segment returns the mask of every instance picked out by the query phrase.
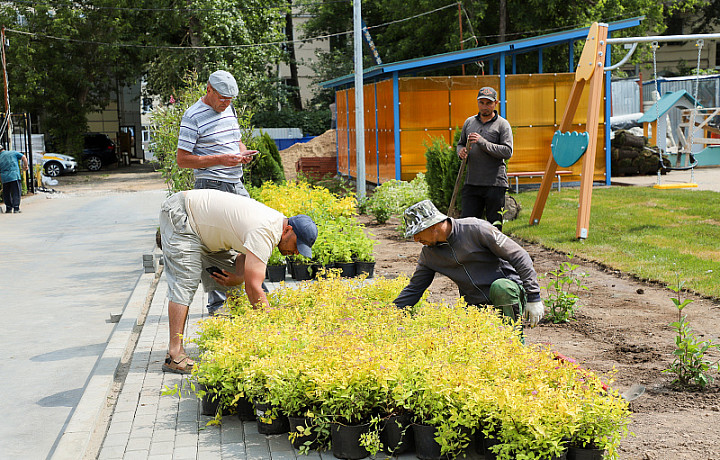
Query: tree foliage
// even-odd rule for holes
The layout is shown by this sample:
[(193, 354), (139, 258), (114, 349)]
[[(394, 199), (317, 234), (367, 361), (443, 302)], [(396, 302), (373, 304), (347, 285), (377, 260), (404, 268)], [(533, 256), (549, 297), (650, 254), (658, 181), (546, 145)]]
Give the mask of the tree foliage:
[[(609, 22), (633, 17), (646, 16), (640, 26), (613, 34), (614, 37), (652, 35), (661, 33), (665, 28), (665, 18), (678, 11), (693, 12), (706, 5), (702, 0), (683, 0), (659, 3), (654, 0), (611, 0), (600, 2), (591, 2), (575, 0), (506, 0), (505, 29), (501, 35), (499, 10), (494, 4), (479, 0), (466, 0), (461, 3), (463, 48), (481, 46), (547, 34), (563, 30), (588, 26), (593, 22)], [(364, 21), (369, 26), (375, 44), (384, 62), (393, 62), (453, 51), (461, 49), (460, 24), (457, 7), (449, 8), (447, 0), (421, 0), (414, 2), (395, 0), (367, 0), (362, 3)], [(317, 73), (326, 80), (345, 75), (352, 71), (352, 34), (341, 34), (352, 29), (352, 5), (344, 2), (310, 2), (305, 9), (314, 16), (305, 27), (306, 35), (339, 34), (331, 39), (331, 52), (319, 61)], [(543, 72), (568, 72), (568, 51), (566, 45), (543, 49)], [(533, 73), (538, 71), (537, 53), (517, 55), (517, 73)], [(478, 65), (465, 65), (468, 74), (480, 74), (489, 70)], [(374, 65), (368, 47), (364, 45), (364, 67)], [(460, 68), (434, 69), (432, 73), (459, 74)], [(636, 61), (647, 58), (647, 44), (643, 52), (636, 53)], [(581, 52), (584, 40), (575, 43), (576, 57)], [(618, 61), (624, 52), (621, 47), (614, 47)], [(335, 65), (339, 61), (350, 63), (350, 67)], [(416, 15), (435, 10), (431, 14)]]
[(106, 44), (132, 41), (137, 31), (134, 26), (135, 12), (119, 9), (110, 14), (102, 6), (131, 6), (129, 0), (97, 0), (93, 6), (68, 0), (54, 0), (28, 3), (2, 3), (0, 14), (8, 29), (7, 65), (11, 110), (17, 112), (31, 112), (45, 132), (56, 137), (62, 150), (71, 153), (81, 145), (81, 135), (86, 129), (87, 113), (100, 109), (108, 104), (119, 86), (136, 82), (141, 75), (144, 52), (141, 48), (124, 48)]
[[(443, 212), (450, 212), (448, 210), (457, 178), (461, 162), (454, 147), (449, 145), (442, 137), (433, 137), (429, 143), (425, 141), (426, 172), (425, 177), (428, 187), (430, 198), (437, 208)], [(460, 135), (460, 130), (456, 128), (453, 145), (456, 145)], [(461, 203), (459, 191), (456, 200), (456, 209), (461, 210)], [(461, 178), (461, 188), (465, 178)]]
[(209, 74), (218, 69), (225, 69), (235, 74), (240, 90), (240, 99), (246, 107), (277, 106), (285, 94), (269, 66), (280, 61), (284, 55), (281, 45), (287, 4), (271, 0), (95, 0), (88, 2), (65, 0), (38, 0), (31, 2), (3, 2), (0, 6), (0, 17), (10, 43), (7, 53), (7, 63), (11, 111), (31, 113), (40, 131), (54, 136), (59, 151), (75, 153), (81, 148), (82, 134), (87, 128), (87, 114), (107, 107), (115, 99), (118, 89), (124, 85), (137, 84), (144, 76), (150, 94), (159, 94), (166, 103), (183, 90), (188, 72), (197, 74), (199, 81), (206, 81)]
[(280, 156), (278, 149), (274, 141), (266, 132), (260, 136), (256, 137), (251, 146), (260, 152), (253, 161), (245, 167), (244, 182), (245, 186), (261, 187), (265, 182), (270, 181), (276, 183), (284, 182), (285, 178)]
[(210, 74), (217, 69), (225, 69), (235, 75), (240, 92), (238, 99), (255, 110), (265, 105), (275, 105), (282, 100), (284, 91), (278, 91), (278, 82), (275, 77), (268, 74), (268, 66), (278, 62), (283, 58), (284, 53), (280, 43), (286, 38), (283, 32), (287, 7), (285, 3), (272, 0), (187, 0), (179, 9), (176, 0), (156, 0), (166, 7), (167, 11), (157, 12), (155, 22), (151, 27), (159, 44), (176, 46), (182, 49), (159, 49), (148, 63), (147, 70), (148, 92), (163, 96), (166, 100), (183, 86), (183, 77), (189, 72), (197, 73), (199, 81), (206, 81)]

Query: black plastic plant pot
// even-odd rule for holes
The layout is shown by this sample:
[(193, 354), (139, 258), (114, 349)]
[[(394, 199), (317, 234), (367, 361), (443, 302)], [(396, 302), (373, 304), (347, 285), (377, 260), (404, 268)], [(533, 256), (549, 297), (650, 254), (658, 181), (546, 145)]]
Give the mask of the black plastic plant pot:
[(569, 447), (566, 456), (567, 460), (603, 460), (605, 456), (605, 451), (600, 449), (589, 448)]
[(217, 412), (219, 403), (219, 397), (212, 388), (208, 389), (204, 384), (198, 384), (199, 388), (205, 392), (201, 399), (201, 414), (205, 416), (215, 416)]
[(288, 418), (284, 415), (280, 414), (278, 410), (274, 409), (272, 405), (265, 403), (261, 403), (255, 402), (255, 413), (257, 421), (257, 426), (259, 434), (270, 435), (288, 433), (289, 431), (289, 423)]
[[(208, 387), (202, 383), (198, 383), (198, 388), (203, 391), (205, 391), (205, 393), (201, 399), (201, 414), (207, 416), (214, 416), (217, 414), (220, 403), (220, 399), (217, 394), (216, 389), (212, 387)], [(233, 407), (224, 407), (222, 409), (222, 415), (229, 415), (233, 412)]]
[(390, 455), (399, 455), (409, 450), (414, 444), (413, 430), (411, 424), (411, 416), (406, 413), (401, 415), (393, 415), (387, 418), (380, 433), (380, 438), (386, 453)]
[(501, 441), (495, 438), (491, 437), (483, 437), (483, 444), (485, 460), (496, 460), (497, 456), (495, 452), (489, 449), (496, 445), (501, 444)]
[(484, 449), (485, 436), (482, 430), (482, 426), (475, 431), (475, 452), (481, 456), (485, 456), (485, 447)]
[(350, 277), (354, 277), (356, 274), (355, 262), (351, 262), (347, 263), (343, 262), (336, 262), (335, 264), (336, 268), (340, 269), (340, 276), (348, 278)]
[(311, 280), (313, 276), (312, 269), (312, 265), (308, 264), (302, 264), (294, 263), (293, 268), (295, 275), (295, 280), (300, 281)]
[(367, 457), (369, 453), (364, 447), (360, 445), (360, 438), (362, 434), (369, 432), (370, 424), (368, 423), (356, 425), (344, 425), (337, 423), (333, 423), (331, 427), (331, 434), (332, 452), (335, 457), (340, 459), (357, 460)]
[(330, 269), (335, 268), (335, 264), (331, 263), (325, 265), (317, 264), (313, 265), (313, 278), (317, 279), (325, 277), (329, 274)]
[(435, 438), (437, 435), (437, 427), (431, 425), (415, 424), (413, 427), (415, 451), (417, 458), (424, 460), (442, 460), (449, 457), (441, 455), (441, 447)]
[(287, 267), (287, 270), (290, 275), (292, 279), (296, 279), (295, 270), (294, 268), (295, 266), (294, 262), (290, 259), (287, 259), (286, 263)]
[(373, 278), (375, 265), (375, 262), (362, 262), (358, 261), (356, 264), (356, 276), (359, 276), (363, 274), (367, 274), (367, 278)]
[(286, 265), (267, 265), (267, 277), (270, 282), (279, 282), (285, 280), (286, 270)]
[(297, 416), (288, 416), (290, 428), (289, 433), (299, 433), (298, 426), (304, 429), (308, 427), (310, 428), (310, 434), (300, 435), (294, 436), (291, 440), (292, 445), (295, 449), (299, 449), (303, 446), (307, 445), (310, 450), (315, 450), (320, 447), (320, 443), (318, 440), (318, 434), (315, 427), (313, 425), (313, 419), (309, 417)]
[(256, 416), (255, 409), (251, 401), (243, 397), (238, 400), (237, 407), (237, 412), (238, 418), (242, 421), (252, 421), (256, 420)]

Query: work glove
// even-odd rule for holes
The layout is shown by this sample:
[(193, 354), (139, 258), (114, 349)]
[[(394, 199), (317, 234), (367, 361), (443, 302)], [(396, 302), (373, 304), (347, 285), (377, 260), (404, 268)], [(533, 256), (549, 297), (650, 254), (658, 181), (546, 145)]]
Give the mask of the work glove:
[(542, 301), (535, 302), (527, 302), (524, 312), (524, 319), (528, 320), (531, 328), (536, 326), (544, 314), (544, 305)]

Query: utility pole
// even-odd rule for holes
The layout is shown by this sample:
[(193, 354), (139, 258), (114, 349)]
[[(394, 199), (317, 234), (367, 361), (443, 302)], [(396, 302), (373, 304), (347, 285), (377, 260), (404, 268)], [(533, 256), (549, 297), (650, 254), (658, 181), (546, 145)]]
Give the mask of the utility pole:
[(357, 196), (358, 199), (364, 198), (366, 194), (365, 159), (364, 124), (364, 102), (363, 79), (362, 44), (361, 7), (361, 0), (353, 0), (354, 63), (355, 65), (355, 98), (356, 142), (356, 166), (357, 172), (356, 176)]
[[(6, 60), (6, 51), (7, 45), (4, 26), (3, 25), (0, 31), (0, 36), (2, 51), (2, 65), (4, 85), (5, 119), (5, 122), (1, 124), (8, 130), (6, 131), (7, 137), (7, 148), (12, 150), (13, 149), (11, 132), (12, 134), (12, 125), (10, 107), (8, 78)], [(2, 130), (0, 130), (0, 141), (2, 138)]]

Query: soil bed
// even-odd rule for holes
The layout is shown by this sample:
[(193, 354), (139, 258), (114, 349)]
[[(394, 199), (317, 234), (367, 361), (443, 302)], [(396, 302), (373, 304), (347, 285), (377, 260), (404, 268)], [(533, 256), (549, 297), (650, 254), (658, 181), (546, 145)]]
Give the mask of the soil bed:
[[(622, 273), (593, 263), (574, 259), (581, 271), (590, 275), (583, 280), (589, 289), (580, 293), (581, 305), (576, 321), (560, 325), (543, 322), (535, 329), (526, 329), (527, 343), (551, 343), (553, 349), (576, 360), (583, 367), (603, 374), (616, 369), (614, 387), (622, 392), (636, 382), (646, 385), (646, 393), (630, 404), (634, 413), (631, 430), (636, 436), (623, 439), (619, 455), (621, 459), (656, 460), (675, 459), (720, 459), (717, 429), (720, 424), (720, 385), (716, 382), (704, 391), (678, 391), (670, 386), (671, 375), (662, 373), (672, 362), (675, 334), (667, 325), (677, 319), (677, 312), (671, 300), (675, 293), (655, 283), (644, 282)], [(365, 215), (359, 218), (380, 243), (376, 248), (376, 276), (392, 277), (403, 274), (411, 277), (421, 248), (420, 244), (403, 238), (395, 229), (398, 221), (394, 219), (383, 225), (378, 225)], [(694, 302), (684, 309), (697, 336), (702, 340), (717, 339), (720, 328), (720, 303), (716, 300), (683, 293)], [(567, 256), (536, 245), (519, 241), (531, 255), (539, 275), (558, 269)], [(457, 297), (457, 288), (448, 278), (438, 275), (430, 288), (430, 300), (452, 300)], [(547, 285), (544, 280), (540, 280), (541, 286)]]

